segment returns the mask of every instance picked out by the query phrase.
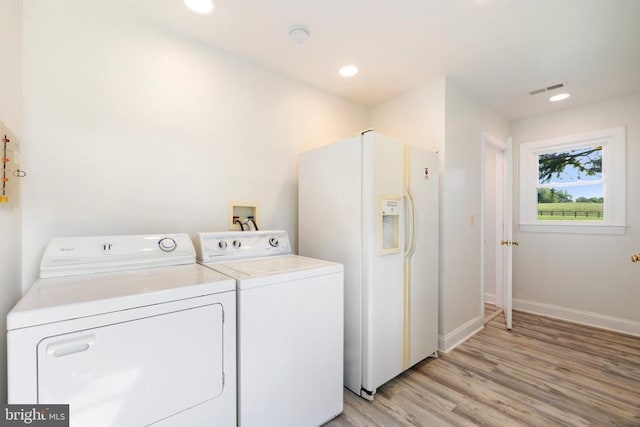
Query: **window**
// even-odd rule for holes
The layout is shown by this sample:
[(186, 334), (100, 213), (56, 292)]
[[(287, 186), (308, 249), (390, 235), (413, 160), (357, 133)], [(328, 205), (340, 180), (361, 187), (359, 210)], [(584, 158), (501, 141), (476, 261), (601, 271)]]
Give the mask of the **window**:
[(551, 220), (563, 220), (572, 221), (587, 220), (604, 221), (604, 185), (602, 177), (602, 161), (603, 147), (599, 145), (587, 145), (589, 146), (563, 151), (555, 151), (538, 154), (537, 219), (542, 221)]
[(563, 232), (603, 234), (623, 234), (625, 230), (625, 127), (618, 127), (581, 134), (520, 144), (520, 229), (526, 231)]

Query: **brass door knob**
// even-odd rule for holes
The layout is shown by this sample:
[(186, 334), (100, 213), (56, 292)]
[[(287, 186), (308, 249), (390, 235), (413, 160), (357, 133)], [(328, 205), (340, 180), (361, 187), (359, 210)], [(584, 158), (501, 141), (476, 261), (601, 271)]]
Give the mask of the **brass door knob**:
[(640, 253), (636, 253), (631, 256), (631, 261), (635, 263), (636, 262), (640, 261)]

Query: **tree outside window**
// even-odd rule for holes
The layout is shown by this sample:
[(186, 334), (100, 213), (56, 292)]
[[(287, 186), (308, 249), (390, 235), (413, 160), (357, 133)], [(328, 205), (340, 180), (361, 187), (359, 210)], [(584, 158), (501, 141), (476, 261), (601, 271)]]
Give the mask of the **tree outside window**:
[(577, 221), (587, 220), (604, 221), (604, 191), (602, 166), (603, 162), (603, 152), (601, 144), (578, 149), (563, 151), (556, 151), (538, 155), (538, 184), (537, 188), (538, 206), (538, 220), (564, 220)]

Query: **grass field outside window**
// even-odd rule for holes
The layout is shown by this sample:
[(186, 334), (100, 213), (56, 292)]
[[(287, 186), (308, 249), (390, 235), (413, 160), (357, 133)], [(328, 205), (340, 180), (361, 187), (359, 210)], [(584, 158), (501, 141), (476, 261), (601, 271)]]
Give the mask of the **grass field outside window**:
[(604, 218), (603, 207), (603, 203), (591, 203), (570, 202), (566, 203), (538, 203), (538, 220), (552, 220), (556, 221), (561, 220), (575, 221), (576, 220), (583, 221), (587, 220), (602, 221)]

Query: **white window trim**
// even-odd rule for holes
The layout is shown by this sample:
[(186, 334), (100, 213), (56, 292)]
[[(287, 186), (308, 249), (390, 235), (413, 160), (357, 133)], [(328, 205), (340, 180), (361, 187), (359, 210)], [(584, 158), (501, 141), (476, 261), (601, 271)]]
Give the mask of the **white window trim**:
[[(520, 152), (520, 220), (519, 227), (520, 231), (567, 233), (600, 234), (624, 234), (627, 227), (626, 222), (626, 175), (625, 171), (626, 157), (626, 130), (624, 126), (543, 140), (534, 141), (521, 144), (519, 148)], [(537, 219), (538, 155), (542, 153), (575, 149), (596, 144), (603, 146), (603, 176), (605, 204), (603, 221), (554, 221), (546, 220), (542, 221)]]

